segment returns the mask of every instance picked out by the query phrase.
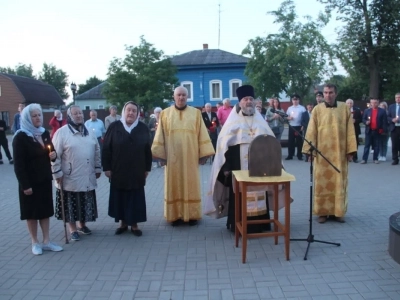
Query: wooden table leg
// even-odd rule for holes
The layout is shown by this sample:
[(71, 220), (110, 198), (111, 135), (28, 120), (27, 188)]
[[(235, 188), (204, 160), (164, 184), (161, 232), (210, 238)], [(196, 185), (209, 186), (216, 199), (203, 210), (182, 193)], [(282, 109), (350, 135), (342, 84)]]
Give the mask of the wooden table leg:
[[(279, 217), (279, 185), (276, 184), (272, 187), (274, 187), (274, 220), (278, 221)], [(274, 238), (275, 245), (279, 244), (278, 243), (278, 237), (279, 236), (275, 235)], [(278, 227), (274, 222), (274, 232), (277, 233), (278, 231)]]
[(285, 190), (285, 244), (286, 260), (289, 260), (290, 242), (290, 194), (290, 182), (286, 182), (284, 186)]
[(235, 246), (238, 247), (239, 243), (239, 235), (240, 233), (238, 227), (237, 227), (240, 222), (241, 222), (240, 217), (240, 201), (239, 197), (240, 195), (239, 184), (234, 175), (233, 176), (234, 180), (234, 184), (235, 200), (235, 209), (234, 214), (235, 218), (234, 222), (235, 238)]
[(246, 262), (247, 242), (247, 183), (243, 183), (241, 182), (240, 184), (242, 189), (241, 202), (241, 210), (242, 216), (241, 220), (242, 226), (242, 263)]

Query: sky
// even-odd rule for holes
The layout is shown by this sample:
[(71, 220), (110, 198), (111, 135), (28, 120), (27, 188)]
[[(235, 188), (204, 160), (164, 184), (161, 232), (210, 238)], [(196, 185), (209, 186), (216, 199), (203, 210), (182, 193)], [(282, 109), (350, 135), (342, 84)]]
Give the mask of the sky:
[[(34, 75), (41, 70), (44, 62), (53, 64), (64, 71), (69, 75), (69, 82), (81, 84), (91, 77), (96, 76), (101, 79), (106, 79), (110, 61), (115, 57), (122, 58), (126, 57), (125, 45), (138, 46), (142, 35), (145, 39), (167, 55), (174, 55), (200, 49), (207, 43), (210, 49), (218, 49), (218, 41), (220, 36), (219, 49), (238, 54), (245, 48), (249, 40), (258, 36), (264, 37), (271, 33), (278, 33), (279, 25), (273, 23), (275, 18), (266, 12), (278, 9), (282, 1), (276, 0), (172, 0), (166, 1), (158, 0), (71, 0), (67, 1), (47, 0), (0, 0), (1, 10), (0, 26), (2, 30), (0, 42), (0, 67), (14, 67), (20, 63), (33, 65)], [(301, 17), (307, 15), (316, 17), (325, 7), (315, 0), (295, 0), (297, 14)], [(333, 18), (323, 32), (329, 42), (334, 42), (336, 38), (335, 29), (339, 24)]]

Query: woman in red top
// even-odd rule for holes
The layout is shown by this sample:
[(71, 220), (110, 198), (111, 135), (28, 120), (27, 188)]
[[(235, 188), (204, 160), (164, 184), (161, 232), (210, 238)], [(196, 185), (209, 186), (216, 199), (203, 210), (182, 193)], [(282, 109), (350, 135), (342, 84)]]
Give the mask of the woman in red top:
[(55, 110), (54, 113), (54, 117), (52, 117), (49, 123), (49, 124), (52, 128), (51, 135), (50, 134), (51, 139), (52, 139), (56, 131), (60, 128), (66, 124), (66, 120), (64, 119), (60, 110)]

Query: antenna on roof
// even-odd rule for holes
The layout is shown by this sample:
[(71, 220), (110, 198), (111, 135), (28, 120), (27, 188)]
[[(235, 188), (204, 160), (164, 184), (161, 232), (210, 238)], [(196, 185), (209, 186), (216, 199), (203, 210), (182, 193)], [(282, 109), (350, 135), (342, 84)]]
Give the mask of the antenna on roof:
[(220, 3), (218, 4), (219, 8), (218, 12), (219, 14), (219, 18), (218, 33), (218, 49), (220, 49), (220, 15), (221, 17)]

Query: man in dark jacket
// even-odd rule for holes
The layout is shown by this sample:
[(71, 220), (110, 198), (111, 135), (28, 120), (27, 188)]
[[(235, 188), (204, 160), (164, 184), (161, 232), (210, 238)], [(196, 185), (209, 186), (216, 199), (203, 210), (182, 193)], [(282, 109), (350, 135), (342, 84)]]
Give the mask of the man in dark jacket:
[(365, 111), (363, 115), (363, 123), (366, 125), (365, 130), (365, 144), (363, 156), (363, 161), (362, 159), (361, 164), (365, 164), (368, 159), (370, 148), (372, 146), (374, 151), (373, 156), (373, 160), (375, 164), (380, 164), (378, 159), (380, 148), (379, 150), (380, 139), (382, 134), (387, 131), (387, 115), (385, 110), (378, 107), (379, 103), (379, 100), (375, 98), (370, 98), (370, 108)]
[[(11, 154), (9, 150), (7, 137), (6, 136), (6, 130), (9, 128), (4, 120), (0, 120), (0, 148), (3, 147), (5, 153), (8, 159), (10, 164), (13, 164), (13, 160)], [(1, 149), (0, 150), (0, 164), (3, 164)]]
[(216, 113), (211, 111), (212, 107), (210, 103), (205, 104), (205, 112), (202, 113), (202, 117), (206, 127), (210, 136), (211, 141), (214, 148), (215, 151), (216, 149), (216, 145), (218, 136), (217, 129), (220, 126), (219, 121)]
[[(346, 105), (349, 107), (352, 114), (353, 121), (355, 132), (357, 145), (357, 149), (359, 145), (359, 136), (361, 133), (360, 124), (362, 121), (362, 114), (360, 109), (356, 107), (352, 106), (354, 105), (354, 103), (352, 99), (348, 99), (347, 101), (346, 99)], [(358, 156), (356, 151), (355, 154), (353, 156), (353, 162), (357, 163), (358, 161)]]

